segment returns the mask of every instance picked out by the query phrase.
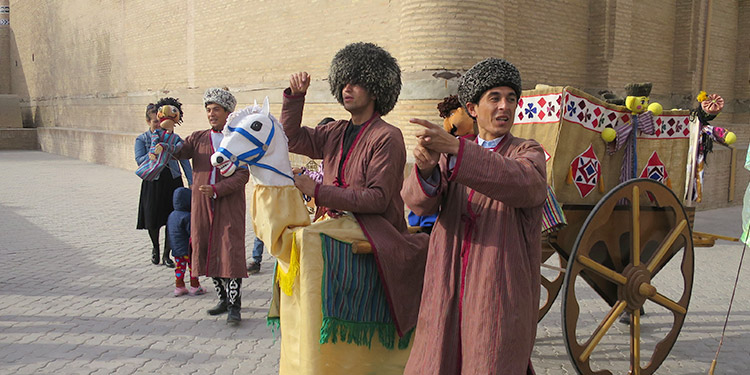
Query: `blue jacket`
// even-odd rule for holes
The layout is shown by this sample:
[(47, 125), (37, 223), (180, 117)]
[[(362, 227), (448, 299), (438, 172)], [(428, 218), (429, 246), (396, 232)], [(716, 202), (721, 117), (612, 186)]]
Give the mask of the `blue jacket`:
[(166, 229), (169, 243), (172, 249), (172, 256), (175, 257), (190, 255), (190, 248), (189, 244), (190, 234), (190, 230), (191, 190), (183, 187), (179, 187), (174, 191), (173, 200), (174, 211), (171, 212), (168, 218)]
[[(149, 130), (137, 136), (135, 143), (135, 161), (139, 166), (148, 160), (148, 154), (151, 143), (151, 131)], [(180, 168), (179, 165), (182, 165), (182, 169), (184, 170), (188, 185), (192, 185), (192, 169), (189, 160), (182, 160), (178, 161), (173, 159), (168, 162), (167, 167), (170, 171), (174, 179), (181, 176)]]

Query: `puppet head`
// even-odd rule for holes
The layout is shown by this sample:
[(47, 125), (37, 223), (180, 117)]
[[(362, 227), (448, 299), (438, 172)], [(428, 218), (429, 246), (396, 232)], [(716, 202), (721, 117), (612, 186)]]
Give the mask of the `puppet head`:
[(181, 124), (184, 113), (181, 108), (182, 104), (178, 99), (170, 97), (161, 98), (156, 104), (157, 110), (157, 117), (160, 121), (160, 125), (164, 130), (172, 131), (175, 125)]
[(662, 112), (662, 106), (658, 103), (650, 103), (650, 94), (652, 87), (652, 83), (648, 82), (649, 83), (638, 83), (628, 84), (625, 88), (627, 96), (625, 100), (625, 106), (634, 113), (639, 114), (650, 110), (655, 116), (659, 116)]
[(723, 98), (716, 94), (707, 95), (705, 91), (701, 91), (697, 98), (696, 98), (700, 104), (698, 110), (698, 116), (702, 123), (706, 123), (716, 118), (723, 109), (725, 103)]
[(444, 129), (453, 135), (458, 136), (462, 136), (476, 133), (474, 126), (475, 122), (461, 105), (456, 95), (452, 95), (447, 97), (440, 103), (437, 106), (441, 118), (444, 118)]
[(384, 49), (372, 43), (359, 42), (350, 44), (337, 52), (331, 63), (329, 74), (329, 83), (331, 92), (340, 104), (343, 104), (342, 89), (348, 84), (357, 84), (365, 88), (369, 94), (375, 97), (375, 111), (384, 116), (390, 112), (396, 104), (402, 85), (400, 68), (396, 60)]
[(180, 113), (176, 106), (169, 105), (163, 105), (156, 114), (160, 122), (161, 127), (166, 130), (173, 130), (176, 123), (180, 123)]

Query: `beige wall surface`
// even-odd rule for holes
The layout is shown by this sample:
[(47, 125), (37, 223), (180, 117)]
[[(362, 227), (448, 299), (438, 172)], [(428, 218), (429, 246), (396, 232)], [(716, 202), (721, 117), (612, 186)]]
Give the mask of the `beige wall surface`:
[[(402, 128), (408, 148), (413, 147), (415, 128), (407, 119), (418, 116), (439, 122), (435, 104), (456, 90), (457, 75), (488, 56), (503, 57), (520, 67), (525, 90), (543, 84), (572, 86), (594, 93), (607, 88), (623, 96), (626, 83), (653, 81), (652, 98), (668, 108), (693, 108), (699, 89), (724, 96), (727, 109), (713, 122), (737, 132), (739, 147), (745, 147), (750, 139), (750, 38), (750, 0), (568, 0), (564, 1), (482, 0), (451, 1), (447, 0), (264, 1), (228, 0), (217, 2), (190, 0), (149, 1), (145, 0), (10, 0), (9, 23), (0, 27), (0, 92), (19, 96), (24, 126), (47, 130), (39, 133), (41, 149), (134, 170), (128, 139), (145, 130), (143, 107), (163, 96), (177, 96), (185, 105), (185, 122), (177, 132), (184, 135), (207, 126), (201, 99), (206, 88), (227, 85), (237, 96), (240, 107), (269, 95), (274, 113), (280, 110), (281, 93), (291, 72), (306, 70), (313, 76), (303, 123), (312, 126), (324, 116), (349, 117), (329, 92), (327, 76), (330, 61), (337, 50), (354, 41), (373, 41), (390, 51), (403, 67), (401, 100), (385, 119)], [(729, 171), (722, 156), (710, 167)], [(108, 157), (91, 157), (93, 152), (109, 152)]]

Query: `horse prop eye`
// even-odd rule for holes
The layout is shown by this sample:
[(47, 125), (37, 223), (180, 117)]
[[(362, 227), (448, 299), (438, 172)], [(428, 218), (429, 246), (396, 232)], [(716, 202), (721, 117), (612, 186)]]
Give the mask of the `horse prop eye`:
[(252, 130), (256, 131), (260, 131), (262, 127), (263, 124), (262, 123), (258, 121), (254, 121), (250, 126)]

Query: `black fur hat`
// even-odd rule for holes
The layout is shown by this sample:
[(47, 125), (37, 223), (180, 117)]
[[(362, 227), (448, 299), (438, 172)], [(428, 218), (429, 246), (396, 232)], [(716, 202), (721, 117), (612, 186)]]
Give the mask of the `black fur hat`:
[(400, 68), (396, 60), (384, 49), (372, 43), (359, 42), (350, 44), (338, 51), (331, 63), (329, 74), (330, 90), (340, 104), (343, 104), (342, 89), (348, 83), (358, 84), (365, 88), (369, 93), (375, 97), (375, 111), (384, 116), (392, 110), (396, 103), (402, 86)]
[(640, 96), (646, 97), (650, 96), (650, 94), (652, 87), (651, 81), (646, 83), (633, 83), (626, 85), (625, 89), (627, 97), (628, 96), (642, 97)]
[(467, 102), (478, 103), (481, 97), (486, 91), (495, 87), (503, 86), (507, 86), (513, 89), (519, 100), (521, 96), (522, 88), (521, 76), (517, 68), (511, 63), (503, 59), (497, 58), (488, 58), (476, 64), (463, 75), (459, 81), (458, 94), (461, 104), (464, 108)]

